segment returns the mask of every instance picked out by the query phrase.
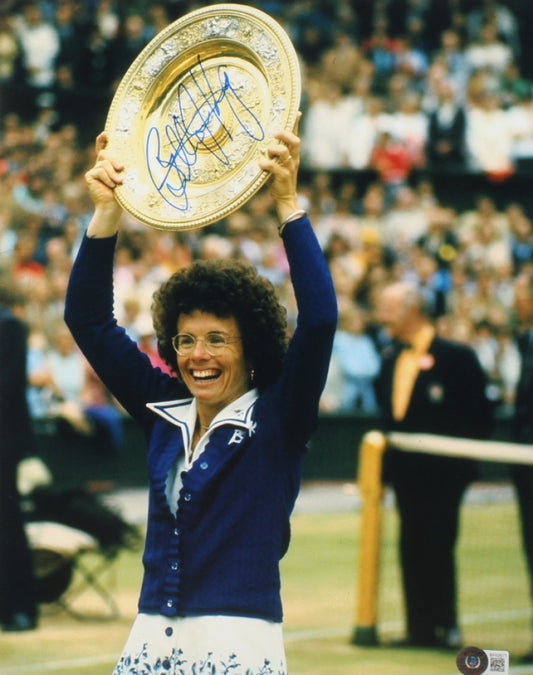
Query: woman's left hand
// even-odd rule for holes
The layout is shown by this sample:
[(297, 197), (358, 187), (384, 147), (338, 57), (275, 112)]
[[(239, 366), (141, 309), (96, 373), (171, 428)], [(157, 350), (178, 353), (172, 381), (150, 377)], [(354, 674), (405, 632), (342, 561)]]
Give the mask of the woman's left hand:
[(270, 172), (272, 177), (270, 187), (271, 192), (280, 221), (284, 220), (298, 209), (297, 188), (297, 181), (300, 158), (300, 138), (294, 133), (287, 131), (282, 131), (275, 135), (277, 142), (268, 146), (265, 158), (258, 163), (261, 169)]

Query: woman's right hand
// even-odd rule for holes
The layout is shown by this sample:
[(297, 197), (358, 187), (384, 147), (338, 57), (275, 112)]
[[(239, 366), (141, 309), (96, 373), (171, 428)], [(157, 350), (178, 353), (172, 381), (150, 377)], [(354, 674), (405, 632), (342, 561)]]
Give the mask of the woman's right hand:
[(118, 223), (123, 210), (115, 198), (114, 189), (123, 182), (121, 174), (124, 168), (122, 164), (110, 156), (107, 149), (108, 143), (108, 135), (103, 132), (98, 135), (95, 146), (96, 156), (96, 161), (93, 167), (86, 172), (85, 178), (91, 198), (95, 207), (95, 211), (87, 231), (89, 237), (105, 237), (114, 235), (118, 230)]

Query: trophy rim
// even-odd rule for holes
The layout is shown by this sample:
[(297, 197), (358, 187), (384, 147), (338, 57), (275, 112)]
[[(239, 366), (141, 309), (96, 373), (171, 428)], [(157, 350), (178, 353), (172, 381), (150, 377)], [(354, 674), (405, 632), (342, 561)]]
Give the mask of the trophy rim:
[(226, 3), (212, 5), (192, 11), (167, 26), (144, 47), (121, 79), (109, 108), (105, 128), (109, 141), (109, 152), (124, 164), (123, 183), (115, 189), (116, 198), (124, 210), (145, 225), (162, 230), (192, 230), (216, 223), (240, 208), (266, 184), (271, 174), (260, 169), (257, 163), (278, 130), (294, 130), (297, 121), (301, 95), (299, 59), (287, 32), (275, 19), (261, 10), (244, 5)]

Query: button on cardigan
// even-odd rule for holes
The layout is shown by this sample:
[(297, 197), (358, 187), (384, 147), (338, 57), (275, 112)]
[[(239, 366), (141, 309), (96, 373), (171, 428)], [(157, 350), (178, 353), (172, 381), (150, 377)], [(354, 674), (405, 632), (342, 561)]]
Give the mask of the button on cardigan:
[(67, 294), (65, 318), (82, 351), (111, 392), (143, 429), (148, 445), (149, 505), (147, 534), (143, 558), (144, 572), (138, 610), (167, 616), (230, 615), (282, 621), (279, 564), (290, 542), (290, 516), (299, 490), (305, 446), (317, 424), (319, 398), (325, 381), (337, 318), (336, 300), (329, 271), (307, 217), (290, 223), (283, 234), (298, 306), (298, 318), (280, 379), (265, 391), (238, 417), (229, 417), (213, 427), (201, 456), (182, 475), (176, 514), (169, 507), (166, 491), (167, 478), (187, 445), (187, 426), (167, 416), (169, 409), (191, 398), (181, 382), (153, 367), (113, 317), (113, 259), (116, 238), (84, 239), (73, 268)]

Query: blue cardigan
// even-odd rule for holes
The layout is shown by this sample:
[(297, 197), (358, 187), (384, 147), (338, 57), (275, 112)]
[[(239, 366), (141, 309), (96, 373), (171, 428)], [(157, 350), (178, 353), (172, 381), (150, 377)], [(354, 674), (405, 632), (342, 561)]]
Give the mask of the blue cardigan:
[(232, 615), (282, 621), (279, 564), (288, 547), (290, 536), (290, 516), (299, 490), (305, 446), (317, 424), (319, 398), (325, 382), (337, 318), (336, 300), (330, 273), (307, 217), (290, 223), (282, 233), (298, 306), (297, 325), (289, 347), (281, 378), (244, 410), (214, 426), (204, 451), (188, 470), (183, 472), (176, 516), (169, 507), (165, 491), (168, 473), (184, 452), (185, 425), (170, 420), (165, 410), (187, 404), (188, 392), (178, 380), (153, 367), (114, 319), (112, 281), (115, 237), (99, 239), (85, 238), (73, 267), (66, 299), (65, 319), (78, 344), (104, 383), (143, 429), (148, 443), (149, 501), (148, 524), (143, 562), (144, 574), (139, 603), (140, 612), (173, 616), (202, 615)]

